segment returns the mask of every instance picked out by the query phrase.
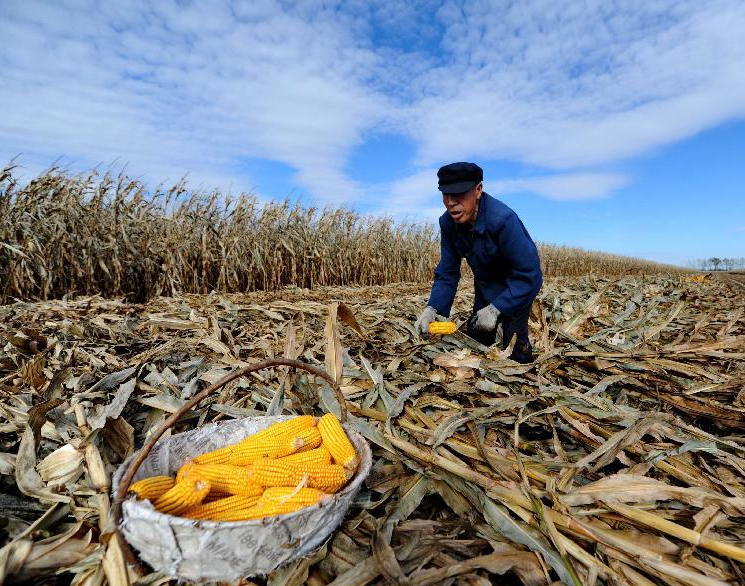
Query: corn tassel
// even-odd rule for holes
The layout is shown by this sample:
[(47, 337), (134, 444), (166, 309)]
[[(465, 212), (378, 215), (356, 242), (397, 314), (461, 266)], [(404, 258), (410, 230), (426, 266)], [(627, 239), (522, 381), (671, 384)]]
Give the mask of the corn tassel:
[(216, 500), (191, 507), (183, 512), (182, 516), (194, 519), (213, 520), (225, 520), (220, 518), (222, 514), (228, 514), (240, 510), (247, 509), (257, 504), (261, 495), (249, 496), (234, 495)]
[(175, 486), (156, 499), (154, 503), (155, 508), (161, 512), (166, 514), (179, 515), (184, 511), (192, 507), (201, 503), (210, 491), (210, 484), (208, 480), (199, 477), (195, 475), (188, 475), (181, 482), (177, 482)]
[(200, 455), (193, 459), (196, 464), (228, 464), (245, 466), (250, 464), (257, 458), (276, 458), (290, 455), (307, 444), (297, 436), (304, 430), (315, 426), (315, 418), (311, 416), (300, 416), (289, 420), (272, 425), (252, 435), (240, 442)]
[(340, 466), (332, 464), (316, 465), (303, 465), (302, 463), (290, 464), (277, 460), (264, 459), (253, 462), (253, 479), (255, 483), (268, 487), (295, 487), (305, 481), (307, 487), (321, 490), (327, 493), (337, 492), (347, 481), (351, 476), (349, 471)]
[(446, 321), (442, 322), (434, 321), (429, 323), (429, 333), (439, 335), (447, 335), (455, 333), (457, 331), (457, 327), (454, 322)]
[(187, 463), (178, 471), (177, 478), (180, 481), (194, 475), (208, 480), (211, 486), (211, 490), (215, 492), (249, 497), (261, 495), (263, 489), (253, 482), (253, 473), (251, 467), (235, 466), (227, 464), (208, 464), (200, 465), (192, 463)]
[(318, 429), (323, 439), (323, 443), (327, 446), (333, 458), (336, 463), (351, 471), (355, 471), (358, 464), (358, 458), (355, 450), (339, 421), (333, 413), (327, 413), (318, 420)]
[(154, 476), (139, 481), (133, 484), (129, 487), (129, 491), (135, 494), (139, 500), (149, 500), (153, 501), (175, 486), (176, 482), (174, 478), (169, 476)]

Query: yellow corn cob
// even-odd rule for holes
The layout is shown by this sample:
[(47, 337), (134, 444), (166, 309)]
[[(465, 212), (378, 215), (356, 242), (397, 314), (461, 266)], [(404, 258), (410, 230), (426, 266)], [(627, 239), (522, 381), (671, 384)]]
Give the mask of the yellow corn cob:
[(289, 487), (273, 487), (266, 490), (255, 506), (243, 511), (237, 511), (230, 520), (245, 520), (256, 519), (289, 513), (314, 504), (318, 502), (326, 494), (322, 491), (310, 488), (297, 489)]
[(293, 504), (275, 503), (277, 504), (254, 505), (253, 507), (242, 509), (237, 509), (216, 514), (211, 520), (223, 522), (248, 521), (293, 512), (303, 507), (303, 505), (297, 504)]
[[(227, 498), (231, 496), (237, 496), (215, 491), (213, 488), (204, 499), (201, 504), (203, 505), (222, 499)], [(251, 498), (250, 496), (245, 498)], [(237, 495), (240, 496), (244, 495)]]
[(175, 478), (168, 476), (154, 476), (139, 481), (133, 484), (129, 488), (129, 492), (135, 493), (138, 499), (149, 500), (153, 501), (175, 486)]
[(235, 495), (215, 500), (206, 504), (202, 504), (191, 507), (183, 512), (181, 516), (196, 519), (219, 520), (220, 515), (224, 513), (231, 513), (235, 511), (249, 508), (257, 504), (261, 495), (249, 496)]
[(222, 511), (214, 514), (208, 520), (219, 522), (231, 522), (252, 520), (258, 518), (250, 512), (256, 508), (255, 504), (252, 506)]
[(352, 471), (356, 470), (358, 463), (358, 459), (354, 447), (347, 436), (339, 421), (333, 413), (327, 413), (321, 417), (318, 423), (318, 429), (323, 439), (323, 443), (327, 446), (335, 462)]
[(277, 459), (276, 461), (291, 464), (319, 465), (332, 464), (332, 457), (327, 447), (323, 444), (317, 448), (306, 451), (302, 451), (292, 455)]
[(303, 443), (295, 450), (298, 452), (303, 452), (318, 448), (322, 443), (322, 437), (317, 427), (310, 427), (303, 430), (294, 436), (294, 439)]
[(196, 470), (197, 465), (192, 460), (188, 460), (178, 469), (176, 476), (176, 482), (180, 482), (188, 475)]
[(252, 435), (240, 442), (200, 455), (193, 459), (196, 464), (216, 464), (250, 465), (255, 459), (264, 457), (275, 458), (292, 454), (305, 444), (296, 437), (304, 430), (315, 426), (315, 418), (311, 416), (300, 416), (286, 421), (274, 424)]
[(446, 335), (456, 333), (457, 327), (454, 322), (446, 321), (442, 322), (434, 321), (429, 323), (429, 333), (431, 334)]
[(154, 505), (156, 509), (163, 513), (175, 515), (179, 515), (184, 511), (193, 506), (200, 504), (210, 491), (210, 484), (208, 480), (199, 477), (195, 475), (188, 475), (181, 481), (176, 483), (174, 487), (169, 490), (155, 500)]
[(331, 464), (315, 465), (303, 465), (302, 463), (290, 464), (279, 461), (281, 460), (264, 459), (253, 462), (253, 479), (255, 483), (268, 487), (296, 487), (306, 478), (306, 487), (322, 490), (327, 493), (332, 493), (337, 491), (346, 483), (350, 476), (349, 471), (338, 465)]
[(264, 492), (257, 503), (257, 505), (276, 503), (294, 503), (303, 506), (308, 506), (314, 504), (327, 494), (320, 490), (312, 488), (305, 488), (297, 489), (293, 487), (268, 487)]
[(218, 493), (247, 496), (256, 496), (262, 494), (263, 488), (253, 482), (253, 473), (251, 467), (237, 466), (226, 464), (206, 464), (200, 465), (192, 463), (187, 463), (178, 471), (177, 478), (179, 482), (193, 475), (206, 479), (210, 482), (211, 490)]

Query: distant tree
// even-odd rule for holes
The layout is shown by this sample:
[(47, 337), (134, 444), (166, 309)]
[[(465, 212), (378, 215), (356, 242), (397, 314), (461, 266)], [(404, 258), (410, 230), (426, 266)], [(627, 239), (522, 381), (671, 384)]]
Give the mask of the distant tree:
[(713, 268), (713, 270), (717, 271), (719, 266), (721, 263), (721, 259), (717, 257), (712, 257), (709, 259), (709, 263)]

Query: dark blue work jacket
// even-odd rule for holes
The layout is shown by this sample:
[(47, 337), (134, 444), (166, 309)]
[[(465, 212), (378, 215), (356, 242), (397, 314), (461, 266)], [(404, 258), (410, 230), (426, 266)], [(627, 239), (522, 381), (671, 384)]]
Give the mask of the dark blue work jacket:
[(483, 192), (480, 201), (475, 225), (457, 225), (446, 211), (439, 219), (441, 234), (441, 258), (434, 274), (434, 281), (429, 303), (440, 315), (449, 316), (461, 274), (461, 258), (466, 259), (474, 274), (475, 302), (474, 310), (478, 310), (490, 303), (503, 313), (509, 315), (531, 303), (541, 288), (542, 276), (537, 248), (516, 213), (502, 202)]

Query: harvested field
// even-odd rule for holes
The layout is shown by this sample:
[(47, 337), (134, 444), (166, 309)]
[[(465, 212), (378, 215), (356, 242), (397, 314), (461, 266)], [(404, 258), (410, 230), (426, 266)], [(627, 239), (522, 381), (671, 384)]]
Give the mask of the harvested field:
[[(745, 301), (742, 288), (720, 277), (693, 284), (679, 275), (548, 280), (534, 307), (531, 329), (538, 356), (531, 366), (505, 360), (507, 353), (481, 348), (462, 335), (426, 340), (415, 337), (411, 324), (425, 303), (429, 288), (419, 285), (355, 288), (287, 289), (243, 295), (184, 295), (139, 305), (93, 297), (0, 306), (0, 321), (7, 342), (0, 354), (0, 507), (3, 511), (0, 582), (90, 585), (124, 583), (123, 558), (106, 524), (111, 504), (97, 464), (101, 459), (107, 474), (190, 396), (236, 368), (275, 356), (296, 357), (341, 376), (352, 425), (372, 443), (375, 459), (372, 473), (340, 531), (315, 555), (272, 574), (268, 585), (453, 584), (526, 584), (716, 585), (745, 583)], [(183, 419), (179, 431), (226, 418), (278, 412), (319, 414), (334, 407), (330, 389), (305, 375), (263, 370), (258, 377), (234, 381)], [(142, 585), (168, 584), (169, 579), (130, 566), (130, 579)], [(472, 298), (464, 289), (455, 301), (456, 321), (465, 319)]]

